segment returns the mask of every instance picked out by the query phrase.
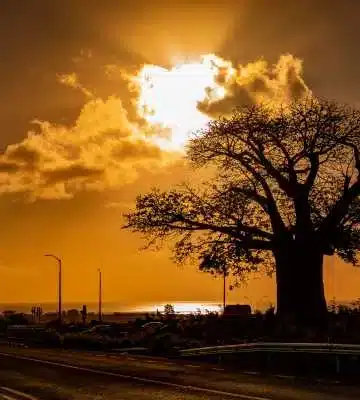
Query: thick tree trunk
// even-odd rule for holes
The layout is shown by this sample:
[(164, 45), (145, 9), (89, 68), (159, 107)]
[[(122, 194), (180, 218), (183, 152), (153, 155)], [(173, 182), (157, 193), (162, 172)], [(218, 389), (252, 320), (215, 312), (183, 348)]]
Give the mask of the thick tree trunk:
[(324, 292), (323, 277), (323, 255), (310, 243), (300, 246), (295, 244), (295, 242), (289, 242), (286, 246), (282, 246), (274, 253), (276, 262), (277, 303), (277, 313), (281, 316), (289, 316), (305, 323), (316, 323), (321, 322), (326, 315), (327, 310)]

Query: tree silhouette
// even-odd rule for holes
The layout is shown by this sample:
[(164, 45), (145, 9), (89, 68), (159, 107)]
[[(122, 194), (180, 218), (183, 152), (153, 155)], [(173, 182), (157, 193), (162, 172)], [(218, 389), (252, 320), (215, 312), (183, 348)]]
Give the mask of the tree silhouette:
[(164, 307), (164, 313), (166, 316), (170, 316), (175, 314), (174, 306), (170, 304), (166, 304)]
[(238, 109), (230, 118), (222, 118), (209, 123), (206, 129), (195, 133), (187, 148), (187, 158), (197, 167), (209, 167), (216, 170), (215, 177), (198, 189), (183, 185), (178, 189), (162, 192), (156, 189), (137, 198), (136, 209), (125, 216), (128, 220), (125, 227), (146, 235), (149, 245), (160, 245), (164, 239), (175, 240), (173, 255), (176, 261), (183, 262), (189, 258), (199, 263), (203, 270), (220, 271), (224, 264), (236, 275), (242, 277), (265, 266), (268, 272), (275, 272), (277, 287), (277, 312), (284, 315), (291, 314), (304, 319), (323, 317), (327, 311), (323, 283), (323, 255), (337, 255), (347, 262), (356, 263), (356, 255), (360, 245), (360, 111), (336, 103), (309, 98), (305, 101), (289, 105), (275, 110), (265, 106), (255, 106)]

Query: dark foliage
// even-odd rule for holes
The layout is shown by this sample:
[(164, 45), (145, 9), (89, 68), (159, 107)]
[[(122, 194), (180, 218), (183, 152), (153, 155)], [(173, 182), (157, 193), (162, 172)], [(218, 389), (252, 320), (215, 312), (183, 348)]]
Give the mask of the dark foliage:
[[(268, 272), (276, 271), (278, 286), (278, 309), (288, 308), (294, 312), (302, 312), (301, 307), (313, 309), (315, 313), (326, 311), (322, 282), (322, 256), (336, 254), (344, 260), (355, 265), (360, 244), (360, 176), (360, 111), (331, 102), (310, 99), (275, 110), (264, 106), (245, 107), (235, 111), (232, 117), (212, 121), (207, 128), (195, 134), (188, 145), (187, 158), (197, 167), (215, 167), (216, 175), (200, 189), (184, 185), (178, 189), (165, 192), (156, 189), (137, 198), (136, 210), (126, 215), (128, 229), (145, 234), (149, 245), (161, 245), (165, 239), (174, 242), (174, 259), (181, 263), (189, 259), (196, 262), (202, 270), (223, 274), (224, 269), (241, 279), (262, 266)], [(309, 302), (300, 304), (298, 286), (302, 286), (308, 281)]]

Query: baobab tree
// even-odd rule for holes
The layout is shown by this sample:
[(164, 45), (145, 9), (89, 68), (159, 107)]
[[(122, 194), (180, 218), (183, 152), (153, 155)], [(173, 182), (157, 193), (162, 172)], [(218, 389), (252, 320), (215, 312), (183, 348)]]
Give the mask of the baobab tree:
[(323, 261), (325, 255), (337, 255), (345, 261), (356, 265), (360, 239), (360, 111), (336, 103), (309, 98), (305, 101), (291, 104), (275, 110), (265, 106), (254, 106), (237, 109), (232, 116), (210, 122), (206, 128), (194, 134), (188, 145), (186, 157), (198, 168), (210, 167), (217, 171), (213, 178), (196, 189), (186, 184), (164, 193), (156, 189), (138, 197), (135, 210), (126, 215), (126, 227), (146, 235), (150, 245), (166, 239), (174, 241), (173, 252), (175, 259), (180, 262), (195, 257), (201, 268), (208, 271), (222, 271), (224, 263), (232, 273), (241, 277), (266, 265), (268, 270), (274, 272), (277, 286), (277, 312), (281, 315), (291, 314), (306, 320), (323, 317), (327, 311), (323, 283)]

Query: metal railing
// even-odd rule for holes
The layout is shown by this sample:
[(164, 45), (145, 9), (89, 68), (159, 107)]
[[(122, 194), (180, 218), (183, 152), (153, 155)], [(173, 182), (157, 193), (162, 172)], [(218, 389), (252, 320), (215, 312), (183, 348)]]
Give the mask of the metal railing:
[(197, 356), (216, 355), (255, 352), (275, 352), (273, 353), (283, 352), (294, 353), (299, 352), (303, 353), (334, 354), (360, 355), (360, 345), (352, 344), (319, 343), (294, 343), (264, 342), (256, 342), (252, 343), (248, 343), (232, 345), (227, 345), (208, 347), (184, 349), (179, 352), (182, 357), (190, 356), (192, 357)]
[(290, 374), (292, 377), (297, 376), (306, 376), (311, 378), (328, 379), (332, 379), (358, 382), (360, 377), (360, 345), (352, 344), (322, 343), (302, 343), (258, 342), (241, 344), (185, 349), (179, 350), (179, 354), (180, 358), (187, 358), (199, 361), (214, 362), (233, 367), (237, 369), (249, 371), (256, 371), (256, 373), (271, 373)]

